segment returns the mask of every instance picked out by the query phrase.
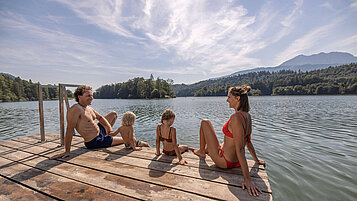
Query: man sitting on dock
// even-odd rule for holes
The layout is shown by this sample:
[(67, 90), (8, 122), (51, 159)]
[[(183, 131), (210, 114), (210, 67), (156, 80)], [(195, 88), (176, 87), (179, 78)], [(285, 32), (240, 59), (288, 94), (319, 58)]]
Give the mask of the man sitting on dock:
[[(113, 111), (109, 113), (104, 117), (99, 114), (92, 108), (90, 106), (93, 99), (93, 95), (92, 88), (88, 86), (79, 86), (76, 90), (74, 94), (75, 98), (78, 103), (74, 104), (67, 112), (67, 126), (65, 138), (65, 152), (63, 153), (52, 156), (50, 159), (63, 158), (68, 157), (70, 153), (71, 144), (73, 136), (74, 128), (76, 129), (79, 134), (83, 137), (85, 146), (89, 149), (103, 148), (125, 143), (121, 137), (112, 137), (113, 133), (112, 127), (117, 119), (117, 114)], [(97, 125), (96, 118), (99, 122)]]

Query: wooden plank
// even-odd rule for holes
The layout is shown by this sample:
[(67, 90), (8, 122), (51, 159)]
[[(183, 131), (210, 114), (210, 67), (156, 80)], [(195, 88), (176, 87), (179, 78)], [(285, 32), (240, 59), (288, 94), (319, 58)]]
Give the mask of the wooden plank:
[(12, 151), (13, 149), (8, 147), (0, 146), (0, 152), (6, 152), (7, 154), (1, 157), (9, 160), (14, 161), (51, 173), (67, 178), (71, 178), (78, 182), (81, 182), (122, 194), (128, 195), (135, 198), (145, 200), (151, 199), (154, 200), (172, 199), (179, 200), (209, 200), (205, 197), (180, 191), (162, 186), (154, 185), (149, 183), (131, 179), (106, 172), (80, 166), (55, 160), (49, 160), (48, 158), (37, 155), (34, 155), (20, 150)]
[[(223, 183), (229, 183), (225, 178), (229, 178), (236, 177), (230, 185), (241, 187), (241, 182), (243, 181), (243, 177), (237, 175), (242, 175), (241, 168), (236, 168), (228, 170), (217, 168), (212, 161), (209, 165), (206, 160), (199, 160), (198, 157), (194, 160), (188, 160), (189, 162), (188, 166), (199, 168), (195, 171), (189, 170), (191, 171), (183, 170), (183, 166), (176, 166), (172, 167), (165, 164), (163, 162), (171, 163), (172, 162), (178, 162), (177, 158), (175, 157), (163, 155), (159, 157), (154, 157), (154, 151), (147, 148), (149, 152), (136, 151), (134, 152), (124, 148), (124, 146), (117, 146), (104, 149), (99, 149), (98, 151), (106, 152), (112, 156), (107, 158), (109, 160), (120, 158), (119, 162), (126, 164), (132, 165), (134, 164), (138, 165), (143, 164), (141, 167), (147, 167), (151, 169), (162, 170), (167, 170), (167, 172), (178, 174), (215, 181)], [(254, 167), (249, 168), (252, 180), (262, 191), (271, 193), (272, 192), (266, 171), (264, 171), (253, 166)], [(133, 161), (132, 158), (128, 158), (125, 156), (137, 157), (141, 159), (145, 159), (150, 161), (150, 166), (145, 166), (145, 164), (140, 161)], [(82, 147), (83, 143), (81, 141), (73, 144), (76, 147)], [(37, 142), (31, 138), (25, 138), (25, 142), (32, 143), (30, 142)], [(161, 163), (153, 163), (154, 159)], [(194, 154), (190, 153), (183, 153), (186, 154)], [(115, 155), (119, 154), (120, 156)], [(48, 145), (44, 145), (45, 147)], [(125, 161), (122, 159), (126, 159)]]
[[(137, 167), (146, 168), (159, 171), (171, 173), (194, 178), (207, 180), (230, 185), (235, 186), (241, 187), (241, 183), (243, 182), (243, 177), (239, 176), (235, 173), (233, 174), (225, 172), (219, 172), (205, 169), (201, 169), (198, 167), (191, 167), (178, 165), (167, 162), (169, 159), (164, 160), (166, 161), (161, 161), (161, 158), (169, 157), (164, 155), (152, 160), (137, 158), (133, 159), (132, 157), (126, 156), (120, 156), (110, 153), (112, 152), (102, 151), (106, 153), (105, 155), (101, 154), (96, 155), (92, 154), (94, 158), (95, 157), (101, 158), (108, 161), (115, 161), (120, 163)], [(252, 177), (252, 181), (259, 187), (260, 187), (262, 191), (271, 193), (270, 185), (267, 179), (256, 177)], [(45, 145), (40, 145), (41, 147), (45, 147), (49, 149), (53, 148), (50, 144), (54, 145), (50, 142)], [(31, 147), (30, 149), (23, 149), (31, 152)], [(38, 149), (37, 145), (34, 149)], [(236, 179), (230, 179), (234, 177)]]
[[(213, 182), (191, 178), (184, 176), (167, 173), (150, 169), (130, 166), (118, 162), (105, 160), (109, 153), (94, 151), (88, 151), (85, 149), (78, 148), (73, 150), (70, 158), (63, 160), (74, 164), (91, 168), (101, 171), (106, 171), (113, 172), (122, 176), (125, 176), (143, 181), (149, 181), (159, 185), (163, 185), (169, 187), (185, 191), (226, 200), (236, 200), (239, 196), (239, 199), (250, 199), (250, 196), (239, 187), (229, 185), (225, 185)], [(19, 142), (11, 141), (7, 143), (9, 147), (19, 147), (28, 151), (36, 151), (48, 157), (56, 153), (60, 153), (64, 150), (60, 148), (49, 149), (41, 147), (35, 147), (31, 145), (29, 147), (25, 147)], [(265, 193), (260, 196), (258, 200), (271, 200), (271, 194)], [(45, 143), (41, 145), (48, 145), (51, 143)], [(49, 154), (49, 152), (55, 150), (55, 152)], [(55, 147), (58, 145), (52, 143)], [(190, 186), (186, 184), (190, 182)], [(220, 192), (228, 192), (224, 194)], [(229, 178), (234, 179), (234, 176)]]
[(0, 192), (0, 200), (6, 201), (17, 200), (24, 200), (39, 201), (41, 200), (48, 201), (57, 200), (50, 197), (40, 193), (36, 191), (19, 184), (12, 181), (4, 177), (0, 177), (0, 187), (1, 185)]
[[(155, 155), (156, 150), (153, 148), (149, 148), (143, 147), (143, 150), (139, 152), (137, 151), (133, 152), (130, 150), (124, 150), (124, 145), (120, 145), (113, 148), (111, 147), (106, 149), (118, 150), (116, 149), (119, 149), (123, 151), (121, 152), (116, 152), (117, 154), (121, 154), (122, 152), (126, 155), (130, 154), (131, 156), (136, 157), (144, 158), (148, 157), (152, 158), (152, 155)], [(195, 164), (199, 159), (199, 157), (195, 155), (191, 152), (186, 152), (181, 155), (189, 162), (190, 161)], [(83, 138), (76, 136), (77, 137), (73, 137), (72, 144), (72, 146), (80, 147), (84, 147), (83, 140)], [(258, 168), (265, 171), (265, 167), (261, 165), (256, 165), (254, 161), (252, 160), (247, 160), (249, 169), (250, 168)], [(52, 133), (46, 133), (46, 138), (53, 142), (57, 142), (58, 136), (60, 134)], [(208, 155), (205, 160), (208, 166), (210, 166), (214, 165), (214, 163)], [(222, 171), (226, 172), (231, 172), (229, 171), (235, 172), (236, 169), (241, 169), (239, 168), (235, 168), (231, 169), (226, 169)], [(28, 138), (26, 137), (23, 139), (33, 138), (37, 139), (40, 137), (37, 135), (33, 136), (29, 136)], [(221, 171), (223, 170), (219, 168), (216, 168), (215, 171)], [(177, 157), (173, 157), (171, 158), (175, 158)], [(194, 159), (192, 160), (189, 159)]]
[[(124, 148), (124, 146), (116, 146), (117, 147), (111, 147), (104, 149), (100, 149), (97, 151), (105, 152), (109, 154), (105, 160), (114, 160), (118, 158), (121, 159), (116, 161), (130, 165), (141, 165), (141, 167), (147, 167), (151, 169), (162, 170), (167, 170), (167, 172), (171, 172), (177, 174), (182, 174), (188, 176), (199, 178), (205, 178), (219, 182), (227, 183), (226, 178), (236, 177), (236, 175), (242, 175), (241, 168), (236, 168), (227, 170), (218, 168), (213, 163), (207, 164), (204, 159), (199, 160), (198, 157), (194, 160), (188, 160), (189, 162), (188, 166), (193, 167), (191, 171), (183, 170), (186, 166), (173, 166), (175, 167), (168, 166), (164, 163), (171, 163), (173, 162), (178, 163), (177, 157), (162, 155), (157, 158), (153, 152), (149, 153), (140, 151), (132, 151)], [(253, 167), (249, 168), (252, 179), (263, 191), (267, 192), (271, 192), (271, 189), (266, 172)], [(241, 182), (243, 181), (243, 177), (241, 176), (232, 183), (230, 184), (241, 187)], [(55, 146), (48, 143), (44, 145), (39, 145), (50, 149)], [(35, 144), (36, 140), (26, 138), (25, 142), (30, 143), (34, 142)], [(74, 147), (83, 147), (81, 141), (80, 144), (75, 144)], [(132, 160), (132, 157), (137, 157), (137, 160)], [(184, 154), (190, 154), (189, 152)], [(142, 159), (147, 161), (140, 160)], [(153, 162), (157, 161), (158, 163)], [(121, 147), (121, 149), (117, 149)]]
[(135, 200), (135, 199), (112, 192), (103, 190), (86, 184), (80, 183), (71, 179), (66, 178), (32, 167), (0, 157), (0, 164), (1, 174), (12, 179), (18, 182), (31, 187), (34, 189), (41, 191), (54, 197), (61, 200), (103, 200), (104, 198), (107, 200)]

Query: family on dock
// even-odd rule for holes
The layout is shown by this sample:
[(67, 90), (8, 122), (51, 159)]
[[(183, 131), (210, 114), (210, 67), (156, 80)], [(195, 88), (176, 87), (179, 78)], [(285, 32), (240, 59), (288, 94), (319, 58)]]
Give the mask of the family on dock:
[[(209, 120), (203, 119), (200, 126), (200, 143), (198, 149), (190, 147), (186, 145), (178, 145), (176, 135), (176, 128), (172, 126), (175, 119), (175, 114), (172, 110), (168, 109), (163, 112), (161, 118), (161, 123), (157, 125), (156, 134), (156, 155), (161, 155), (160, 146), (161, 141), (163, 145), (162, 153), (168, 155), (177, 156), (179, 160), (179, 164), (183, 165), (187, 163), (181, 156), (182, 153), (190, 150), (199, 157), (205, 158), (207, 153), (216, 165), (216, 166), (223, 169), (227, 169), (237, 167), (241, 167), (244, 179), (242, 186), (243, 189), (247, 188), (249, 194), (255, 196), (262, 192), (251, 180), (245, 155), (245, 147), (246, 145), (256, 164), (265, 165), (265, 161), (257, 158), (254, 147), (251, 141), (252, 123), (251, 117), (249, 113), (250, 108), (248, 98), (249, 86), (238, 86), (229, 88), (227, 100), (229, 107), (235, 110), (223, 127), (224, 141), (220, 144), (212, 124)], [(93, 95), (92, 88), (88, 86), (79, 86), (74, 93), (75, 98), (78, 103), (73, 105), (67, 112), (67, 125), (65, 139), (65, 152), (51, 157), (50, 159), (62, 158), (69, 157), (74, 129), (83, 137), (85, 146), (89, 149), (103, 148), (121, 144), (125, 144), (125, 147), (137, 151), (142, 149), (142, 147), (151, 147), (148, 143), (136, 139), (134, 133), (134, 124), (136, 117), (134, 113), (130, 112), (124, 113), (122, 117), (122, 124), (115, 132), (112, 128), (117, 118), (117, 113), (113, 111), (103, 117), (90, 106), (93, 99)], [(122, 137), (116, 137), (120, 133)]]

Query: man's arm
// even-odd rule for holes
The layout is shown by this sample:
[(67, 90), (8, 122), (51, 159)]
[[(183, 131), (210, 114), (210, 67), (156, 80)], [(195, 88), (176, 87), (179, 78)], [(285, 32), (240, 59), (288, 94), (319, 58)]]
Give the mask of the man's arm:
[(103, 116), (98, 113), (93, 109), (93, 110), (95, 114), (96, 118), (99, 122), (106, 130), (106, 134), (109, 135), (113, 135), (113, 131), (114, 132), (111, 125), (110, 124), (107, 120), (107, 119), (103, 117)]
[(65, 152), (54, 156), (50, 157), (50, 159), (63, 158), (68, 157), (70, 153), (71, 143), (73, 136), (74, 129), (76, 125), (78, 120), (81, 113), (79, 109), (76, 107), (72, 107), (67, 113), (67, 125), (64, 144), (65, 148)]

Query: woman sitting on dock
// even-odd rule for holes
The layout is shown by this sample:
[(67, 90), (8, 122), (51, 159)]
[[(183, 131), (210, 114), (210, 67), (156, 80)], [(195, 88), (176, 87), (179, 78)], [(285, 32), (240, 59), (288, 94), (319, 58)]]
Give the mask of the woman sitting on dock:
[(209, 155), (217, 166), (220, 168), (227, 169), (235, 167), (241, 167), (244, 179), (242, 184), (242, 188), (247, 188), (250, 195), (259, 195), (258, 192), (262, 193), (260, 189), (253, 184), (250, 177), (247, 161), (245, 157), (245, 147), (246, 145), (256, 163), (265, 166), (265, 161), (257, 158), (252, 142), (250, 141), (252, 128), (252, 124), (251, 117), (249, 113), (250, 108), (248, 100), (248, 92), (252, 89), (248, 86), (239, 86), (237, 87), (231, 87), (228, 92), (227, 102), (229, 103), (229, 107), (235, 109), (235, 113), (231, 115), (230, 119), (226, 123), (223, 127), (224, 138), (224, 142), (220, 145), (212, 124), (209, 120), (202, 120), (200, 128), (200, 148), (196, 149), (192, 148), (193, 152), (200, 157), (206, 157), (206, 153), (208, 150)]

